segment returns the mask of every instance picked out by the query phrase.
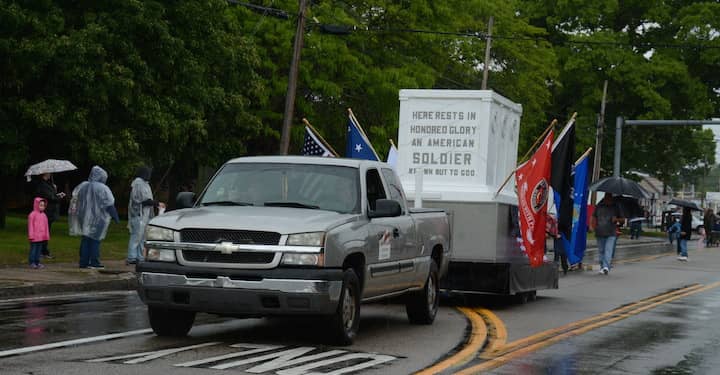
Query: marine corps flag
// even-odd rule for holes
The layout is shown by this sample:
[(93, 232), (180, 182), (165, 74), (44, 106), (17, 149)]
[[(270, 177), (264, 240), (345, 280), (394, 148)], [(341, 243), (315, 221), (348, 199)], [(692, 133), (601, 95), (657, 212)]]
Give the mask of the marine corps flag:
[(554, 133), (551, 129), (542, 143), (529, 160), (516, 169), (516, 182), (518, 190), (519, 207), (519, 219), (522, 242), (522, 247), (530, 259), (530, 267), (537, 267), (543, 264), (545, 245), (545, 234), (547, 215), (547, 204), (550, 188), (549, 183), (551, 167), (551, 150)]

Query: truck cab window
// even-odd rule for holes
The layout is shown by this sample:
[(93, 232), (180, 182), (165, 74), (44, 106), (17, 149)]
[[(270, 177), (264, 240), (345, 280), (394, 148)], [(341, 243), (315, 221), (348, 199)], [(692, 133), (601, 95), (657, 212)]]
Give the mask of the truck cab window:
[(388, 187), (390, 198), (397, 201), (401, 205), (403, 215), (406, 211), (405, 205), (406, 201), (403, 192), (402, 186), (392, 169), (384, 168), (382, 170), (383, 177), (384, 177)]
[(385, 199), (386, 197), (385, 191), (379, 174), (376, 169), (369, 169), (366, 173), (366, 183), (367, 197), (369, 208), (374, 211), (376, 207), (376, 199)]

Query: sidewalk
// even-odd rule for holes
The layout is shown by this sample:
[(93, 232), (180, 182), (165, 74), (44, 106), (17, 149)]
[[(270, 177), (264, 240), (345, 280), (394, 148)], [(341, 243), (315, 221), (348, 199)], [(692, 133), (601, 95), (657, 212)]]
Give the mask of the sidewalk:
[[(135, 290), (137, 283), (134, 266), (126, 266), (124, 261), (103, 261), (106, 268), (101, 270), (80, 269), (76, 263), (49, 263), (45, 269), (39, 270), (30, 269), (27, 265), (21, 265), (0, 267), (0, 300), (21, 297), (88, 291)], [(626, 236), (621, 236), (618, 242), (618, 249), (640, 247), (656, 248), (660, 246), (666, 246), (670, 250), (666, 239), (653, 237), (643, 237), (632, 241)], [(585, 258), (589, 263), (594, 263), (596, 258), (596, 240), (588, 240)], [(548, 241), (548, 250), (554, 249), (552, 241)]]
[(104, 261), (105, 269), (80, 269), (77, 263), (52, 263), (46, 264), (46, 268), (39, 270), (32, 269), (27, 265), (5, 266), (0, 268), (0, 299), (6, 299), (31, 296), (88, 291), (131, 290), (135, 289), (137, 285), (134, 266), (125, 266), (125, 261)]

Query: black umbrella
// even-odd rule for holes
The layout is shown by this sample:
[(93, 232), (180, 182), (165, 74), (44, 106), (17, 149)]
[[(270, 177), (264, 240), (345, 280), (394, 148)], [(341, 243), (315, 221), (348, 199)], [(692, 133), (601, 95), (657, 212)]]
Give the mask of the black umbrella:
[(690, 208), (692, 210), (702, 211), (702, 209), (694, 202), (678, 199), (673, 198), (668, 204), (677, 205), (677, 206)]
[(643, 211), (639, 204), (638, 199), (624, 196), (614, 197), (614, 200), (617, 204), (621, 212), (622, 217), (627, 218), (634, 218), (643, 216)]
[(631, 196), (637, 198), (649, 198), (650, 194), (635, 181), (621, 177), (613, 177), (604, 178), (591, 185), (589, 189), (592, 191), (598, 191), (610, 193), (617, 195)]

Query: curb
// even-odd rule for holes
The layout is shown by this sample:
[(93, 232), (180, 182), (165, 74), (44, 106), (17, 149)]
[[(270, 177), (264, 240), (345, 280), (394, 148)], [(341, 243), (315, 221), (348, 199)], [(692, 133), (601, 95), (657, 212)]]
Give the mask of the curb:
[(137, 279), (134, 275), (130, 277), (108, 280), (85, 282), (71, 282), (51, 284), (39, 284), (27, 283), (26, 285), (0, 288), (0, 299), (6, 299), (33, 296), (41, 296), (66, 293), (124, 290), (134, 290), (138, 287)]

